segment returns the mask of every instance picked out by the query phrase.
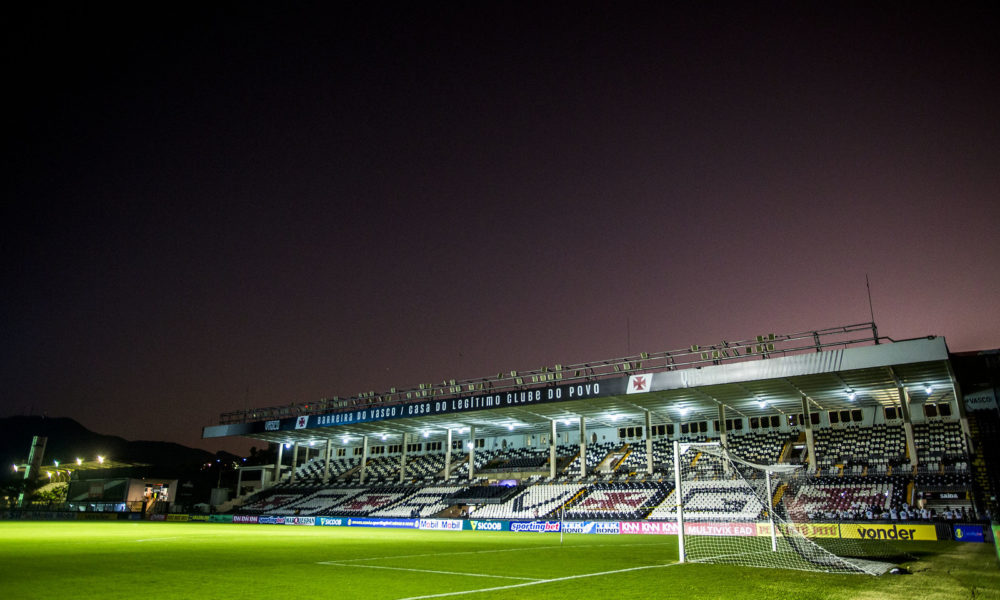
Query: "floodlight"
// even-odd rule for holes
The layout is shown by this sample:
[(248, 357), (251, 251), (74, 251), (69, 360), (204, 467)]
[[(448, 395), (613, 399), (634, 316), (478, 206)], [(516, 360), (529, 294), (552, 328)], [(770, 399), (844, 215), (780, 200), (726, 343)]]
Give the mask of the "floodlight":
[(473, 448), (473, 444), (472, 442), (468, 442), (467, 444), (467, 448), (471, 450)]
[(852, 402), (856, 400), (857, 394), (853, 390), (848, 392), (848, 399)]
[(315, 445), (315, 441), (314, 440), (310, 440), (309, 442), (309, 446), (313, 446)]
[(18, 467), (15, 463), (14, 465), (12, 465), (14, 472), (18, 472)]
[(100, 455), (98, 455), (97, 458), (99, 463), (102, 464), (103, 464), (104, 460), (104, 457)]
[(52, 477), (52, 473), (47, 471), (48, 472), (46, 472), (49, 479), (53, 478)]
[(763, 409), (768, 405), (767, 401), (763, 399), (758, 399), (757, 401), (759, 408)]
[(929, 384), (925, 386), (925, 390), (926, 394), (930, 395), (931, 394), (933, 390), (933, 386)]
[(509, 423), (507, 427), (509, 431), (513, 431), (514, 427), (514, 425)]
[(291, 448), (292, 444), (287, 442), (284, 445), (286, 449), (287, 449)]
[(382, 434), (381, 436), (381, 440), (384, 441), (386, 440), (386, 434)]
[(679, 409), (680, 414), (683, 416), (687, 414), (689, 410), (689, 408), (685, 406), (681, 406)]
[(429, 436), (429, 432), (425, 431), (423, 433), (423, 437), (426, 438), (430, 437)]
[(76, 458), (76, 462), (78, 465), (82, 465), (82, 459), (80, 458)]

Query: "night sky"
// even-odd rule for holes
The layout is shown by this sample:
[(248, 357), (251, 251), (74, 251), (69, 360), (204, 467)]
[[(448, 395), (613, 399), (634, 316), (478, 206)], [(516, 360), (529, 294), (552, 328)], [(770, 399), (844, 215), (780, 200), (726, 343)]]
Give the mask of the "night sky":
[(569, 363), (870, 321), (866, 273), (880, 333), (896, 339), (943, 334), (953, 352), (1000, 347), (1000, 25), (990, 4), (906, 2), (684, 2), (671, 5), (466, 3), (390, 5), (200, 3), (196, 5), (73, 3), (4, 9), (5, 82), (0, 373), (0, 416), (31, 413), (73, 417), (97, 432), (245, 452), (253, 441), (199, 440), (202, 427), (216, 423), (220, 412)]

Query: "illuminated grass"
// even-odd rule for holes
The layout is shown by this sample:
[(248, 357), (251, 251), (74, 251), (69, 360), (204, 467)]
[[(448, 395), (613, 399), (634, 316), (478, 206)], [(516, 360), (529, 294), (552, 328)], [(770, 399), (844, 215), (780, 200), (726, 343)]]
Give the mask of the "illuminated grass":
[(1000, 570), (991, 544), (911, 543), (905, 546), (919, 558), (908, 565), (915, 573), (908, 576), (831, 575), (716, 565), (676, 564), (676, 541), (670, 536), (623, 536), (567, 535), (561, 546), (557, 534), (410, 531), (320, 527), (137, 522), (67, 523), (0, 522), (0, 598), (267, 598), (396, 599), (493, 589), (489, 591), (439, 597), (466, 599), (546, 598), (576, 600), (583, 598), (754, 598), (902, 599), (1000, 598)]

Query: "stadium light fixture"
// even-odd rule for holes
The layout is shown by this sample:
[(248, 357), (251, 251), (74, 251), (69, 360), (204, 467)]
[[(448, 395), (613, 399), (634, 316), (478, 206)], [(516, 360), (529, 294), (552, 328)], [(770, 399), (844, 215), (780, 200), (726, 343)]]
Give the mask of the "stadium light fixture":
[(509, 423), (507, 427), (509, 431), (513, 431), (515, 426), (514, 425), (512, 422), (510, 425)]
[(309, 446), (311, 447), (315, 445), (315, 441), (314, 440), (310, 440), (309, 442)]
[(429, 436), (429, 432), (428, 431), (424, 431), (423, 433), (423, 437), (426, 438), (430, 437)]
[(290, 442), (286, 442), (284, 445), (284, 446), (286, 449), (290, 449), (292, 445)]
[(853, 390), (849, 390), (847, 394), (848, 399), (852, 402), (856, 400), (857, 394)]
[(46, 471), (48, 472), (46, 472), (49, 479), (51, 480), (52, 476), (52, 472)]
[(78, 457), (76, 460), (77, 465), (82, 465), (82, 459)]
[(346, 445), (348, 443), (349, 439), (348, 437), (344, 436), (342, 439), (342, 443)]
[(927, 395), (930, 395), (932, 393), (933, 389), (933, 385), (929, 384), (925, 386), (925, 391)]
[(758, 398), (757, 401), (759, 408), (763, 409), (768, 406), (767, 400)]
[(58, 468), (59, 466), (59, 462), (58, 460), (54, 460), (54, 466)]
[(14, 473), (18, 472), (18, 467), (16, 464), (12, 465)]
[(99, 463), (102, 464), (104, 463), (104, 457), (100, 455), (98, 455), (97, 458)]
[(685, 416), (689, 411), (689, 408), (686, 406), (682, 406), (678, 408), (681, 415), (681, 416)]
[(385, 433), (381, 434), (381, 440), (384, 441), (388, 438), (387, 437)]

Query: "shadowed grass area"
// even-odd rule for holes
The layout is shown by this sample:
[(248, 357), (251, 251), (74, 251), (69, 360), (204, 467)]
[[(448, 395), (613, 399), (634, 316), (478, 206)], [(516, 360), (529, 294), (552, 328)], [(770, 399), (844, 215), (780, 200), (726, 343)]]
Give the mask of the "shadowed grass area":
[(909, 542), (905, 548), (915, 559), (905, 564), (914, 574), (903, 576), (830, 575), (786, 570), (699, 564), (677, 564), (676, 539), (671, 536), (566, 535), (561, 545), (557, 534), (372, 530), (356, 528), (137, 522), (79, 523), (0, 522), (0, 598), (276, 598), (320, 596), (342, 599), (384, 600), (430, 596), (449, 598), (618, 598), (787, 598), (935, 600), (1000, 597), (1000, 572), (992, 545), (943, 542)]

